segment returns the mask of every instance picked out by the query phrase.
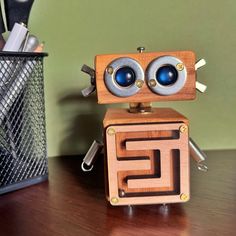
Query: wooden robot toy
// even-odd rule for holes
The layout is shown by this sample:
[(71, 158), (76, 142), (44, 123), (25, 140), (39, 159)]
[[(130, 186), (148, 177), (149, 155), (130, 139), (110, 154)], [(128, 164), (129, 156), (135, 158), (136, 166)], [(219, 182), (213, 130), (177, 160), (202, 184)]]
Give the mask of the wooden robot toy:
[[(190, 197), (190, 155), (195, 159), (200, 170), (206, 171), (207, 167), (203, 163), (205, 155), (189, 136), (189, 122), (187, 118), (178, 112), (170, 108), (153, 108), (150, 102), (165, 101), (192, 100), (196, 98), (196, 89), (204, 93), (206, 86), (196, 81), (196, 71), (205, 64), (205, 59), (195, 62), (195, 54), (191, 51), (155, 52), (144, 52), (144, 47), (138, 47), (138, 53), (130, 54), (121, 54), (99, 55), (95, 57), (95, 70), (85, 65), (81, 67), (83, 71), (91, 76), (91, 86), (81, 91), (85, 97), (97, 90), (98, 104), (129, 103), (129, 108), (108, 108), (103, 121), (106, 189), (106, 198), (114, 206), (127, 205), (160, 204), (184, 202), (188, 201)], [(82, 167), (84, 171), (91, 170), (96, 156), (103, 149), (103, 144), (95, 140), (83, 160)]]

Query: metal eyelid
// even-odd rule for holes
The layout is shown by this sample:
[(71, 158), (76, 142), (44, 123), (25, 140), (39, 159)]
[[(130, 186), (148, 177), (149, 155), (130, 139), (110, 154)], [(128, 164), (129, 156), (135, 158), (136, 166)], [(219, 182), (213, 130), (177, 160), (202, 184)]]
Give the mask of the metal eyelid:
[[(120, 97), (129, 97), (134, 95), (138, 93), (144, 83), (144, 73), (143, 69), (139, 63), (139, 62), (129, 57), (121, 57), (112, 61), (107, 67), (105, 71), (104, 78), (105, 84), (108, 90), (114, 95)], [(127, 87), (123, 87), (119, 86), (115, 79), (116, 73), (118, 69), (122, 68), (123, 67), (129, 67), (135, 72), (136, 80), (133, 84)]]
[[(155, 93), (164, 96), (172, 95), (177, 93), (184, 87), (187, 80), (187, 70), (182, 61), (176, 57), (170, 56), (166, 55), (168, 56), (162, 56), (155, 59), (150, 63), (146, 71), (147, 81), (149, 88)], [(175, 67), (178, 72), (178, 78), (176, 82), (174, 84), (167, 86), (162, 85), (159, 83), (154, 79), (156, 75), (157, 70), (163, 66), (164, 65), (170, 65), (174, 67)]]

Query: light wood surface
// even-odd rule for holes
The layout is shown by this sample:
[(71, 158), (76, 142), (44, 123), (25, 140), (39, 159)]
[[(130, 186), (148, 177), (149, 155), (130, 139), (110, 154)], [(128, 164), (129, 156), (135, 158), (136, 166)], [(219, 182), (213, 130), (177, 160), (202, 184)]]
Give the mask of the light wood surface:
[[(159, 177), (163, 182), (163, 186), (170, 186), (164, 183), (169, 180), (167, 180), (161, 177), (160, 172), (161, 170), (159, 166), (168, 165), (168, 161), (167, 163), (164, 158), (160, 159), (160, 151), (156, 150), (127, 150), (126, 145), (126, 140), (137, 140), (135, 139), (143, 140), (148, 138), (150, 139), (167, 138), (175, 137), (177, 132), (167, 131), (161, 131), (163, 130), (158, 131), (154, 131), (130, 132), (122, 132), (116, 133), (116, 149), (117, 155), (120, 160), (131, 157), (137, 157), (139, 158), (144, 157), (149, 158), (150, 163), (151, 167), (147, 170), (136, 170), (131, 172), (127, 171), (118, 172), (118, 181), (119, 181), (118, 185), (119, 189), (123, 189), (127, 192), (138, 192), (137, 188), (132, 190), (128, 188), (127, 184), (123, 184), (123, 180), (126, 176), (133, 175), (148, 175), (151, 177)], [(140, 192), (144, 192), (148, 189), (139, 189)], [(126, 182), (132, 184), (132, 180)], [(166, 187), (165, 191), (166, 190), (172, 190)], [(172, 162), (172, 158), (170, 158), (169, 162)]]
[[(188, 130), (185, 132), (179, 132), (181, 126), (188, 123), (187, 119), (180, 114), (171, 109), (161, 109), (162, 119), (153, 113), (148, 115), (148, 119), (144, 114), (131, 114), (126, 110), (124, 108), (122, 113), (120, 109), (108, 109), (104, 122), (106, 154), (107, 198), (113, 205), (148, 204), (178, 202), (182, 202), (181, 194), (186, 194), (188, 200), (190, 195), (189, 186), (189, 165)], [(116, 120), (121, 120), (125, 123), (117, 124)], [(132, 125), (129, 123), (130, 115), (132, 115)], [(170, 115), (175, 122), (169, 122)], [(116, 199), (115, 204), (111, 199)]]
[[(96, 84), (98, 103), (102, 104), (117, 103), (142, 102), (164, 101), (187, 100), (191, 100), (195, 99), (196, 94), (195, 77), (196, 75), (194, 67), (195, 65), (195, 54), (191, 51), (177, 51), (175, 52), (158, 52), (146, 53), (124, 54), (120, 54), (100, 55), (96, 56), (95, 60), (96, 80)], [(121, 98), (113, 95), (107, 88), (104, 81), (104, 73), (108, 65), (114, 60), (121, 57), (128, 57), (136, 60), (140, 64), (143, 69), (144, 73), (145, 73), (148, 66), (153, 60), (159, 57), (164, 55), (173, 56), (178, 58), (182, 61), (186, 68), (187, 72), (187, 80), (185, 85), (181, 91), (173, 95), (167, 96), (163, 96), (153, 93), (148, 87), (145, 82), (143, 86), (138, 93), (130, 97)]]

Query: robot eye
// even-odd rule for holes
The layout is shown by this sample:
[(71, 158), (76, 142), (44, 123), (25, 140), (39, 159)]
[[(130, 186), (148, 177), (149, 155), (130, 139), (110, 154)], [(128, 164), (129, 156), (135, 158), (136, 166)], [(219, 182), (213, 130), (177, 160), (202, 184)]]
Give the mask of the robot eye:
[(174, 66), (170, 65), (164, 65), (157, 70), (156, 75), (156, 79), (158, 83), (164, 86), (167, 86), (172, 85), (177, 81), (178, 77), (178, 72)]
[(122, 57), (124, 58), (119, 58), (113, 61), (107, 66), (104, 77), (106, 86), (111, 93), (119, 97), (127, 97), (131, 96), (135, 94), (139, 91), (142, 86), (144, 82), (144, 73), (142, 68), (138, 62), (133, 59), (126, 57)]
[(127, 67), (123, 67), (117, 70), (115, 76), (115, 80), (119, 86), (124, 87), (128, 87), (135, 83), (136, 77), (134, 70), (132, 68), (125, 66)]
[(170, 56), (164, 56), (159, 58), (158, 58), (151, 62), (147, 70), (147, 79), (148, 85), (153, 92), (162, 95), (166, 96), (167, 95), (171, 95), (179, 92), (184, 86), (186, 82), (187, 76), (187, 71), (183, 63), (178, 58)]

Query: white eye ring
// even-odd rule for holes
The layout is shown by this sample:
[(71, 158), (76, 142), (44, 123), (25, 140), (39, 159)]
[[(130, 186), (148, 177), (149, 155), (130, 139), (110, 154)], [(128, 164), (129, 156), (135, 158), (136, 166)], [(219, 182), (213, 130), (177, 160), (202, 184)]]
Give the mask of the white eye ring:
[[(144, 83), (144, 73), (142, 68), (139, 63), (135, 60), (131, 58), (126, 57), (122, 57), (117, 59), (116, 59), (110, 63), (107, 67), (105, 71), (104, 80), (105, 80), (105, 84), (108, 89), (112, 94), (117, 96), (120, 97), (127, 97), (131, 96), (135, 94), (140, 90), (142, 86), (138, 86)], [(134, 71), (135, 75), (135, 79), (136, 82), (134, 83), (127, 87), (123, 87), (118, 84), (115, 79), (115, 76), (118, 69), (122, 68), (123, 67), (129, 67)], [(139, 81), (139, 83), (135, 83), (138, 81)]]
[[(150, 89), (157, 94), (158, 94), (166, 96), (168, 95), (172, 95), (179, 92), (184, 86), (186, 82), (187, 78), (187, 71), (182, 61), (175, 57), (171, 56), (162, 56), (152, 61), (148, 67), (146, 75), (147, 75), (147, 83)], [(166, 86), (159, 83), (156, 79), (156, 72), (157, 72), (159, 68), (163, 67), (165, 65), (170, 65), (176, 68), (178, 75), (177, 81), (174, 84)], [(150, 82), (151, 80), (155, 80), (155, 84)], [(178, 65), (182, 65), (182, 68), (178, 68)]]

